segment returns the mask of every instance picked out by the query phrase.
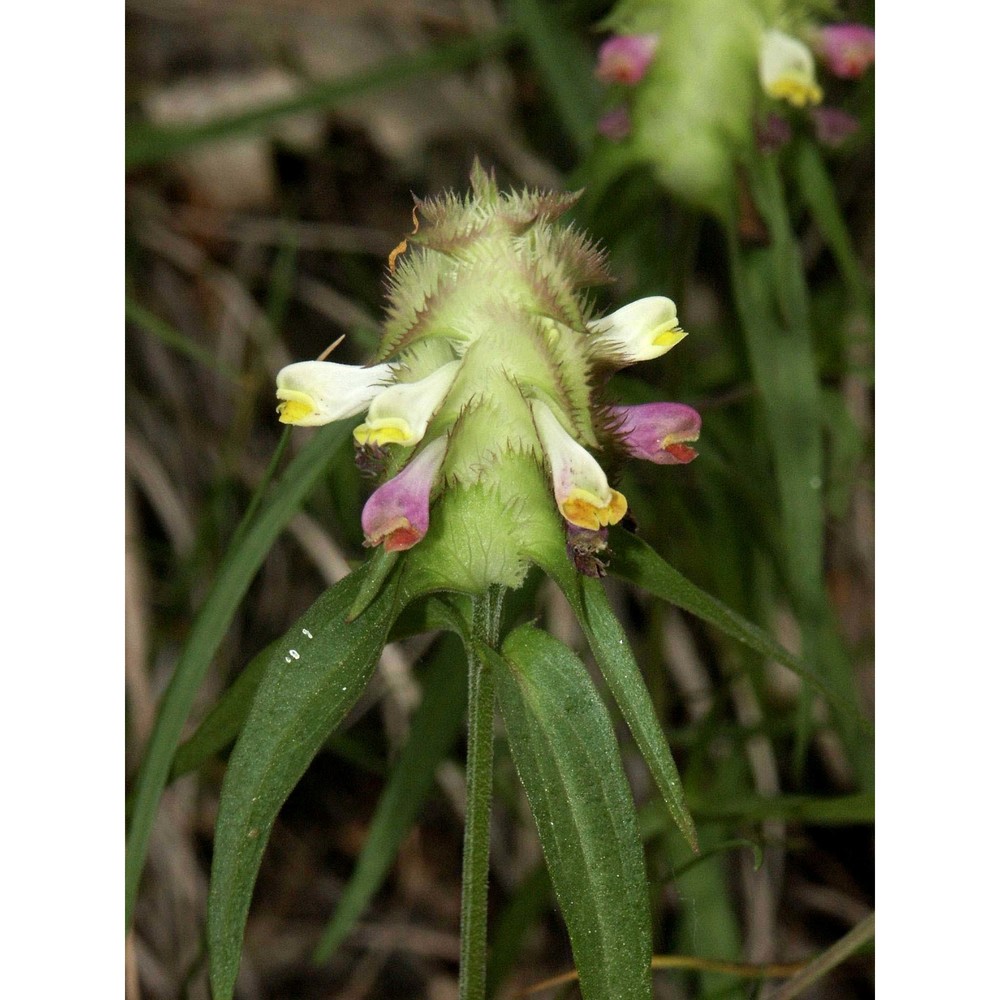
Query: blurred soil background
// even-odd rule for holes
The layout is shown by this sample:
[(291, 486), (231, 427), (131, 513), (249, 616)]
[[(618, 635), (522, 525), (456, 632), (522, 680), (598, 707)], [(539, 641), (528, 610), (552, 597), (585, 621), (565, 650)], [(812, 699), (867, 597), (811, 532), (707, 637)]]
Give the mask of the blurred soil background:
[[(364, 363), (377, 339), (388, 254), (411, 228), (412, 197), (464, 189), (474, 155), (495, 170), (501, 185), (563, 188), (587, 182), (581, 153), (553, 109), (544, 72), (517, 38), (504, 34), (511, 15), (488, 0), (270, 0), (131, 0), (126, 4), (128, 121), (141, 124), (127, 176), (127, 772), (133, 776), (182, 644), (279, 441), (272, 380), (283, 364), (317, 356), (338, 336), (337, 361)], [(697, 790), (695, 818), (715, 826), (713, 862), (677, 878), (684, 853), (647, 810), (657, 952), (727, 951), (750, 963), (811, 957), (869, 914), (874, 906), (872, 822), (844, 745), (821, 721), (800, 773), (789, 753), (797, 678), (766, 663), (750, 684), (739, 656), (700, 623), (609, 582), (683, 770)], [(310, 957), (352, 872), (390, 766), (404, 745), (431, 636), (390, 646), (366, 695), (294, 792), (275, 825), (251, 909), (238, 995), (243, 1000), (451, 1000), (456, 994), (465, 751), (459, 739), (385, 883), (343, 945), (319, 967)], [(641, 175), (615, 197), (616, 211), (583, 220), (609, 250), (617, 287), (599, 292), (606, 306), (621, 304), (651, 283), (678, 300), (690, 349), (639, 377), (700, 410), (706, 424), (704, 455), (686, 469), (630, 469), (627, 491), (642, 535), (690, 577), (796, 647), (795, 622), (780, 598), (743, 608), (718, 581), (754, 572), (768, 578), (767, 543), (726, 546), (726, 536), (766, 537), (767, 521), (747, 499), (750, 481), (768, 473), (749, 445), (712, 439), (713, 415), (737, 417), (753, 391), (733, 328), (722, 240), (709, 223), (699, 225), (683, 268), (671, 262), (671, 238), (692, 218)], [(207, 999), (204, 923), (213, 829), (224, 762), (220, 758), (168, 786), (156, 821), (127, 954), (129, 1000)], [(252, 658), (364, 555), (358, 514), (370, 487), (348, 451), (271, 552), (235, 618), (197, 699), (191, 729)], [(848, 428), (840, 437), (828, 506), (827, 581), (868, 714), (872, 710), (873, 556), (871, 342), (859, 336), (822, 375)], [(502, 740), (498, 752), (490, 910), (504, 997), (573, 967), (568, 942), (545, 880), (534, 827)], [(319, 83), (366, 76), (369, 83), (347, 97), (236, 128), (223, 139), (163, 152), (155, 126), (195, 126), (314, 94)], [(831, 166), (857, 251), (872, 268), (874, 179), (871, 149), (860, 145)], [(572, 57), (593, 63), (608, 6), (580, 1), (552, 5)], [(662, 971), (654, 975), (658, 998), (766, 996), (773, 987)], [(416, 73), (391, 84), (380, 72), (476, 38), (493, 38), (493, 50), (453, 71)], [(821, 1000), (872, 995), (871, 955), (856, 956), (803, 995)], [(534, 610), (553, 632), (582, 653), (584, 641), (553, 587), (535, 585)], [(816, 301), (837, 298), (830, 262), (815, 228), (799, 232)], [(656, 796), (624, 729), (627, 769), (640, 804)], [(799, 795), (802, 814), (750, 810), (738, 804)], [(855, 805), (824, 811), (814, 804), (824, 799)], [(745, 840), (764, 845), (761, 868)], [(573, 985), (537, 995), (576, 996)], [(291, 435), (292, 454), (309, 434)]]

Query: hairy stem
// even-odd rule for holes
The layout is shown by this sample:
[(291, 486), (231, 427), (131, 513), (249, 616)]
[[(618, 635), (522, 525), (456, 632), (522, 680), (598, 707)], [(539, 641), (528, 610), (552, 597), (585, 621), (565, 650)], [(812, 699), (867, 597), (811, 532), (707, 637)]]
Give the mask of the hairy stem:
[[(459, 990), (460, 1000), (482, 1000), (485, 996), (486, 967), (488, 870), (493, 759), (493, 714), (495, 695), (495, 679), (488, 664), (477, 656), (471, 643), (468, 648), (469, 683), (468, 688), (468, 743), (466, 773), (466, 815), (463, 856)], [(472, 600), (472, 631), (474, 637), (495, 648), (498, 641), (503, 589), (493, 587), (485, 594)]]

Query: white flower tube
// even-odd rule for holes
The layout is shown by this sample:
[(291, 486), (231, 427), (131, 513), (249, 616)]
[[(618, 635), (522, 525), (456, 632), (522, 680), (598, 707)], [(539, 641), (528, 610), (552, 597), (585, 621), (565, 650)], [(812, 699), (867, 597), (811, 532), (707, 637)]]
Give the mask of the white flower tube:
[(303, 361), (286, 366), (277, 375), (277, 397), (280, 401), (277, 410), (280, 422), (300, 426), (318, 426), (355, 415), (363, 411), (391, 380), (393, 369), (389, 363), (365, 367), (321, 361)]
[(581, 445), (573, 439), (546, 405), (538, 400), (532, 400), (530, 404), (535, 424), (550, 467), (554, 492), (558, 508), (566, 520), (577, 527), (595, 530), (621, 520), (627, 509), (627, 501), (623, 495), (609, 487), (606, 476), (595, 458)]
[(677, 345), (688, 333), (679, 327), (675, 302), (668, 298), (657, 296), (640, 299), (622, 307), (608, 316), (588, 323), (588, 328), (594, 335), (597, 352), (622, 366), (659, 357)]
[(398, 444), (409, 446), (417, 443), (423, 438), (429, 422), (444, 400), (461, 366), (461, 361), (453, 361), (444, 365), (432, 374), (416, 382), (395, 384), (381, 393), (372, 401), (365, 422), (355, 428), (354, 437), (359, 445), (373, 445)]
[(815, 67), (812, 54), (804, 43), (775, 29), (764, 31), (759, 53), (759, 76), (762, 89), (771, 97), (788, 102), (797, 108), (818, 104), (822, 99), (823, 94), (815, 79)]

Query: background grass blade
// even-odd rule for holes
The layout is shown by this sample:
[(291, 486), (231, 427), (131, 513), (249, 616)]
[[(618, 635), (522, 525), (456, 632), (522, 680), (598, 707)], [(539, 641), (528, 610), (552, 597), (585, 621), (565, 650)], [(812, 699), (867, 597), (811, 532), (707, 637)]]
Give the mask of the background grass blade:
[(651, 997), (651, 929), (644, 863), (634, 807), (608, 713), (581, 661), (559, 641), (531, 626), (523, 626), (507, 637), (501, 657), (483, 648), (482, 655), (491, 654), (502, 712), (515, 765), (527, 793), (555, 891), (569, 932), (585, 1000), (636, 1000)]
[(393, 580), (361, 616), (348, 624), (345, 619), (364, 577), (358, 570), (328, 590), (288, 632), (272, 656), (245, 725), (232, 754), (221, 793), (210, 884), (207, 927), (212, 988), (215, 1000), (228, 1000), (232, 995), (239, 965), (243, 934), (256, 875), (277, 813), (323, 743), (363, 691), (373, 671), (397, 610), (396, 588)]
[(562, 23), (559, 6), (540, 0), (511, 0), (509, 7), (511, 17), (520, 31), (527, 49), (566, 131), (581, 154), (589, 153), (594, 141), (599, 92), (594, 80), (592, 56), (587, 46)]
[(796, 147), (795, 165), (799, 189), (836, 261), (838, 269), (855, 307), (869, 316), (873, 313), (872, 295), (862, 267), (852, 245), (851, 238), (840, 207), (832, 181), (825, 167), (819, 150), (814, 143), (802, 139)]
[(381, 65), (349, 77), (316, 84), (297, 97), (268, 104), (246, 112), (187, 127), (163, 127), (142, 123), (131, 124), (126, 130), (126, 169), (161, 162), (202, 144), (231, 136), (257, 133), (280, 119), (307, 111), (328, 109), (341, 102), (370, 91), (404, 83), (420, 76), (457, 70), (489, 55), (501, 52), (515, 40), (516, 32), (511, 27), (486, 35), (457, 42), (389, 61)]
[(126, 928), (130, 923), (155, 814), (186, 719), (198, 688), (242, 598), (276, 538), (324, 474), (340, 445), (346, 441), (351, 427), (344, 421), (321, 429), (289, 465), (272, 498), (257, 521), (227, 557), (196, 620), (159, 707), (157, 718), (135, 785), (134, 806), (126, 843)]
[(423, 676), (423, 697), (413, 717), (409, 737), (391, 773), (369, 827), (367, 837), (353, 873), (343, 892), (315, 953), (316, 962), (327, 961), (349, 932), (384, 879), (406, 834), (412, 826), (433, 785), (435, 770), (454, 743), (461, 729), (465, 711), (467, 673), (464, 653), (460, 643), (454, 636), (446, 636)]

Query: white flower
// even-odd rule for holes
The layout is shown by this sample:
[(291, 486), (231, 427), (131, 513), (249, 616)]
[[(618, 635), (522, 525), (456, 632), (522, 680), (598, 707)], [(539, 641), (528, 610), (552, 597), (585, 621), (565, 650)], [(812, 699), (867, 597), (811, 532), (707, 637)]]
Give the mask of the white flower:
[(657, 296), (641, 299), (624, 306), (608, 316), (588, 323), (588, 329), (595, 335), (594, 342), (598, 353), (621, 365), (657, 358), (664, 354), (686, 337), (688, 333), (679, 327), (675, 303), (669, 298)]
[(280, 401), (277, 410), (280, 422), (301, 426), (318, 426), (355, 415), (365, 409), (392, 378), (393, 368), (388, 364), (365, 367), (321, 361), (303, 361), (286, 366), (277, 375), (277, 397)]
[(814, 60), (811, 52), (804, 43), (775, 29), (764, 31), (759, 54), (759, 75), (762, 88), (770, 97), (787, 101), (794, 106), (801, 108), (808, 104), (815, 105), (822, 100), (822, 91), (816, 82)]
[(398, 383), (383, 391), (372, 401), (365, 421), (354, 430), (355, 439), (359, 445), (399, 444), (409, 446), (415, 444), (423, 438), (429, 422), (444, 400), (454, 381), (462, 362), (457, 360), (446, 364), (427, 377), (412, 383)]
[(531, 400), (530, 406), (539, 437), (549, 463), (557, 506), (565, 519), (577, 527), (595, 530), (621, 520), (627, 509), (627, 501), (623, 495), (609, 487), (605, 474), (595, 458), (566, 431), (549, 408), (539, 400)]

